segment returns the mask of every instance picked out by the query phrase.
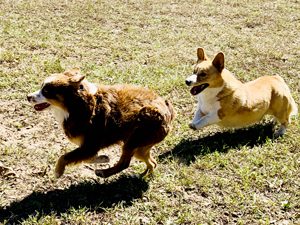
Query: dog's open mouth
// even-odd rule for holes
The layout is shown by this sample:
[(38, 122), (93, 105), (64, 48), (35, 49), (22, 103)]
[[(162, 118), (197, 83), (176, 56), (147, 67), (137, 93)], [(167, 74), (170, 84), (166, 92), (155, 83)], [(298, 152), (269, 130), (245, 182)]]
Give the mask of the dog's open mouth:
[(41, 111), (45, 109), (50, 106), (50, 104), (45, 102), (43, 103), (42, 103), (34, 105), (34, 109), (38, 111)]
[(207, 83), (202, 84), (197, 86), (194, 86), (190, 91), (192, 95), (196, 95), (198, 94), (208, 87), (210, 85)]

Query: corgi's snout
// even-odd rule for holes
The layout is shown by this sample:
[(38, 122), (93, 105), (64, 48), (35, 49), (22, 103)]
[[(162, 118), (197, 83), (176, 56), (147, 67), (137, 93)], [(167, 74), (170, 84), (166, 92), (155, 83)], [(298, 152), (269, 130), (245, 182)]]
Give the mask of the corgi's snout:
[(186, 85), (190, 86), (194, 84), (195, 82), (196, 84), (197, 79), (197, 75), (194, 74), (190, 76), (185, 80)]
[(192, 83), (192, 81), (188, 80), (185, 81), (186, 85), (190, 86)]
[(27, 98), (28, 102), (32, 102), (34, 98), (32, 97), (34, 96), (28, 95), (27, 94)]

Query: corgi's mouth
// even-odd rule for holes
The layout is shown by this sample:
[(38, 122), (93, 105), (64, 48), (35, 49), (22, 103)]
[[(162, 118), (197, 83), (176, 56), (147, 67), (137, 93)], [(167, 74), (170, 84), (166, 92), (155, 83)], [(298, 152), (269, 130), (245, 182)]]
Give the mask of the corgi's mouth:
[(44, 102), (42, 103), (36, 104), (34, 105), (34, 109), (38, 111), (41, 111), (49, 107), (51, 105), (48, 103)]
[(200, 93), (210, 85), (207, 83), (205, 83), (197, 86), (194, 86), (190, 91), (192, 95), (196, 95)]

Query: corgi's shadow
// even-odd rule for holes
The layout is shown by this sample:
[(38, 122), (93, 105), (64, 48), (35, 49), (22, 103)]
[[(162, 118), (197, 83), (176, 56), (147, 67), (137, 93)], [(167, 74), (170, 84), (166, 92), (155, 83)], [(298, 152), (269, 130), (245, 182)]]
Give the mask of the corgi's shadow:
[[(237, 130), (219, 132), (198, 138), (194, 138), (184, 139), (177, 145), (171, 150), (160, 155), (159, 158), (162, 162), (163, 161), (170, 158), (179, 158), (180, 162), (187, 164), (194, 162), (197, 156), (209, 154), (216, 151), (225, 153), (231, 149), (239, 149), (243, 146), (250, 146), (248, 147), (260, 146), (267, 142), (268, 140), (273, 139), (273, 132), (275, 124), (272, 122), (262, 124), (258, 124), (248, 128), (242, 129), (235, 129)], [(195, 132), (195, 136), (197, 135)]]
[(64, 189), (56, 189), (44, 192), (34, 192), (23, 199), (12, 203), (4, 208), (0, 208), (0, 223), (14, 224), (33, 216), (40, 218), (42, 216), (54, 214), (58, 216), (69, 211), (71, 209), (87, 208), (93, 211), (102, 212), (106, 209), (114, 206), (114, 205), (122, 202), (124, 207), (131, 205), (134, 199), (141, 198), (144, 192), (148, 190), (148, 183), (141, 178), (135, 177), (121, 176), (120, 178), (109, 183), (100, 184), (94, 181), (88, 181), (74, 185), (72, 185), (68, 188)]

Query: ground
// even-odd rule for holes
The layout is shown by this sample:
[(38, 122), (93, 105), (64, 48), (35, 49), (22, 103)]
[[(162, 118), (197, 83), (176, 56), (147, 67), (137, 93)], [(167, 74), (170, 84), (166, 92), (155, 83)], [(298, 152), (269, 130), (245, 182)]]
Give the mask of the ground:
[[(300, 80), (300, 42), (299, 38), (300, 20), (300, 4), (298, 0), (289, 1), (247, 0), (235, 1), (217, 0), (195, 1), (166, 1), (162, 0), (136, 1), (96, 1), (64, 0), (42, 1), (0, 0), (0, 11), (0, 220), (2, 224), (221, 224), (300, 224), (300, 181), (299, 118), (294, 118), (285, 136), (276, 140), (272, 139), (272, 131), (276, 125), (269, 116), (260, 123), (249, 128), (237, 130), (227, 130), (214, 126), (198, 131), (190, 130), (188, 126), (195, 109), (195, 100), (184, 83), (186, 77), (192, 73), (192, 66), (196, 59), (196, 48), (204, 47), (211, 58), (221, 50), (225, 55), (225, 66), (244, 82), (265, 75), (281, 75), (290, 88), (295, 101), (299, 104)], [(65, 152), (75, 148), (66, 138), (50, 111), (36, 112), (26, 100), (26, 95), (38, 89), (45, 77), (52, 73), (78, 66), (90, 81), (103, 84), (131, 83), (151, 88), (173, 103), (177, 113), (170, 135), (152, 150), (159, 166), (151, 177), (142, 179), (135, 175), (144, 170), (144, 164), (132, 161), (130, 168), (119, 174), (107, 179), (98, 178), (94, 173), (95, 168), (106, 167), (114, 164), (120, 155), (117, 145), (100, 152), (111, 157), (111, 162), (105, 165), (85, 164), (67, 168), (63, 177), (56, 179), (53, 172), (56, 160)]]

